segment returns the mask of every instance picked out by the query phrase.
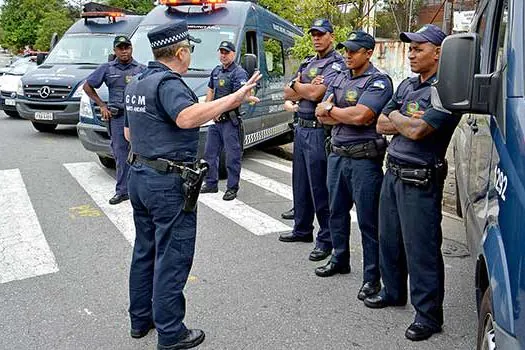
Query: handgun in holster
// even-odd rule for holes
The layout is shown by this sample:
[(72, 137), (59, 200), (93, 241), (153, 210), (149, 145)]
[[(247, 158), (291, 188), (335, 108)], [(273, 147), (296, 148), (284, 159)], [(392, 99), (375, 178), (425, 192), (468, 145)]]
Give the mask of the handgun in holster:
[(436, 182), (440, 187), (444, 184), (446, 177), (448, 174), (448, 163), (446, 159), (444, 159), (438, 161), (435, 166), (435, 172)]
[(181, 177), (184, 181), (182, 187), (183, 187), (184, 201), (184, 205), (183, 210), (187, 212), (191, 212), (195, 211), (197, 204), (198, 197), (200, 192), (203, 181), (208, 171), (209, 167), (208, 163), (204, 160), (200, 160), (200, 162), (195, 165), (195, 168), (185, 166), (181, 173)]

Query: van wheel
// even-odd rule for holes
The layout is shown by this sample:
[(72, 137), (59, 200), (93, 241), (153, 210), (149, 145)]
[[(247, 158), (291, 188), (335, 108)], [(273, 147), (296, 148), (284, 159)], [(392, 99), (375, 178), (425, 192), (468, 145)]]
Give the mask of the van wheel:
[(57, 128), (57, 124), (49, 124), (33, 122), (32, 123), (35, 129), (41, 132), (52, 132)]
[(496, 350), (496, 343), (493, 324), (494, 320), (493, 316), (492, 299), (492, 293), (490, 285), (485, 292), (483, 296), (480, 308), (480, 316), (478, 322), (477, 350)]
[(20, 116), (18, 112), (16, 111), (8, 111), (4, 110), (4, 113), (8, 116), (12, 118), (20, 118)]
[(99, 155), (98, 155), (100, 162), (103, 166), (107, 168), (114, 169), (116, 168), (116, 164), (114, 159), (112, 158)]
[(460, 200), (458, 182), (457, 184), (457, 179), (455, 179), (455, 185), (456, 209), (456, 214), (461, 218), (463, 217), (462, 212), (461, 202)]

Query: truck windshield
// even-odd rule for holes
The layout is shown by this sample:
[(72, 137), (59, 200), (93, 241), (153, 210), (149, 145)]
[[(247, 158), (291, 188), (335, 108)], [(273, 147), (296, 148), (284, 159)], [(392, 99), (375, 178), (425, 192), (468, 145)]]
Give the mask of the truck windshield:
[(107, 62), (109, 54), (113, 53), (113, 40), (115, 35), (93, 34), (66, 34), (53, 49), (45, 61), (46, 64), (91, 64), (98, 65)]
[[(203, 40), (199, 43), (195, 43), (195, 48), (191, 58), (190, 71), (204, 71), (211, 70), (219, 64), (217, 49), (221, 41), (226, 40), (235, 43), (237, 28), (229, 26), (220, 26), (216, 25), (212, 26), (198, 26), (188, 25), (190, 33), (193, 37)], [(156, 26), (140, 26), (131, 39), (134, 48), (133, 55), (136, 60), (145, 64), (149, 61), (153, 60), (153, 55), (147, 35), (148, 31)]]

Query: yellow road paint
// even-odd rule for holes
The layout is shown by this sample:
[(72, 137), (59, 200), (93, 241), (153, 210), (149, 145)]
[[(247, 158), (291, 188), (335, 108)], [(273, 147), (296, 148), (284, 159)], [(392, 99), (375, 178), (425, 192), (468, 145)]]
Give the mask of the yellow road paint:
[(70, 211), (70, 215), (72, 218), (79, 217), (98, 217), (102, 216), (102, 212), (98, 209), (89, 204), (85, 205), (82, 205), (77, 207), (73, 207), (69, 209)]

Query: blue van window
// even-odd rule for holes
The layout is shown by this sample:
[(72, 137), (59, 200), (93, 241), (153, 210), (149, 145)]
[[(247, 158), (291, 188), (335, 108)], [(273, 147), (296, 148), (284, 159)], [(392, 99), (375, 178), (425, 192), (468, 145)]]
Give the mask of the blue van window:
[(283, 48), (282, 43), (278, 40), (268, 37), (264, 37), (264, 49), (266, 61), (266, 65), (269, 76), (271, 78), (279, 79), (284, 77), (285, 73), (284, 68), (284, 61)]
[[(197, 26), (188, 25), (189, 29), (191, 35), (202, 40), (202, 42), (195, 45), (195, 49), (192, 55), (190, 70), (212, 70), (219, 62), (217, 51), (219, 43), (224, 40), (227, 40), (235, 43), (237, 38), (238, 28), (231, 26), (222, 26), (217, 25), (211, 26)], [(147, 32), (156, 26), (140, 26), (132, 37), (131, 40), (134, 47), (134, 58), (139, 62), (145, 64), (149, 61), (153, 61), (153, 56), (147, 36)]]
[(101, 64), (107, 61), (109, 54), (113, 53), (113, 45), (114, 35), (110, 34), (103, 34), (99, 35), (91, 34), (67, 34), (61, 39), (57, 45), (51, 52), (45, 62), (49, 64)]

